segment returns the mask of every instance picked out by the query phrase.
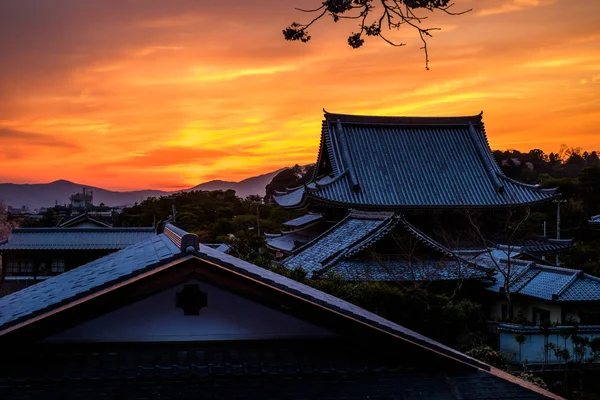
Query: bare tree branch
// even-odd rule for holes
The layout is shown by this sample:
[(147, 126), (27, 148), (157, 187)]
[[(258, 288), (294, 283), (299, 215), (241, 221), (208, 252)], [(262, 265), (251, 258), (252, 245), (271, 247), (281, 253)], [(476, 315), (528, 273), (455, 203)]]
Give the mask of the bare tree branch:
[[(307, 29), (327, 14), (331, 15), (335, 23), (341, 19), (360, 20), (359, 32), (353, 32), (348, 38), (348, 44), (355, 49), (364, 45), (363, 33), (366, 36), (376, 36), (393, 46), (404, 46), (404, 43), (396, 43), (383, 35), (382, 30), (385, 22), (388, 30), (398, 30), (403, 25), (407, 25), (416, 30), (423, 44), (421, 48), (425, 55), (425, 68), (429, 70), (429, 56), (426, 39), (432, 36), (430, 32), (434, 30), (440, 30), (440, 28), (423, 28), (419, 26), (428, 16), (417, 15), (416, 10), (423, 9), (432, 12), (438, 10), (452, 16), (458, 16), (471, 11), (471, 9), (453, 13), (450, 9), (455, 5), (449, 0), (324, 0), (319, 7), (312, 9), (296, 9), (305, 13), (319, 13), (314, 19), (306, 24), (294, 22), (283, 30), (284, 38), (291, 41), (300, 41), (306, 43), (311, 39)], [(370, 24), (367, 20), (369, 16), (376, 16)]]

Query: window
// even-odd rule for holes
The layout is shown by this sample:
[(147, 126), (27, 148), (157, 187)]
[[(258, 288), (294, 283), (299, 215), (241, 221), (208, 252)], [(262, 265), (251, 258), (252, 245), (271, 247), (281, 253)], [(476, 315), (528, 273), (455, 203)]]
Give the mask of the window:
[(535, 307), (532, 309), (533, 313), (532, 322), (536, 325), (540, 325), (545, 322), (550, 322), (550, 312), (551, 311), (542, 309), (536, 308)]
[(509, 317), (508, 312), (508, 305), (506, 304), (502, 304), (501, 311), (501, 319), (504, 320), (508, 320)]
[(6, 263), (6, 273), (9, 274), (19, 273), (20, 269), (20, 265), (19, 260), (7, 260)]
[(51, 272), (54, 273), (61, 273), (65, 271), (65, 264), (64, 259), (56, 259), (52, 261)]
[(20, 265), (20, 272), (23, 273), (33, 273), (33, 261), (31, 260), (21, 260)]

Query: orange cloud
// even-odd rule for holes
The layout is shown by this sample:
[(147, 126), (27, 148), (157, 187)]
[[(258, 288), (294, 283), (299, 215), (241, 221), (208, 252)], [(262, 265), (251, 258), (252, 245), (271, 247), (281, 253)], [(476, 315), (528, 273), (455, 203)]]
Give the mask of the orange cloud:
[(238, 180), (286, 166), (314, 162), (319, 143), (322, 107), (332, 112), (423, 115), (454, 115), (479, 113), (482, 109), (492, 147), (557, 151), (561, 143), (600, 150), (600, 133), (597, 123), (600, 116), (600, 51), (596, 45), (599, 3), (579, 0), (570, 3), (568, 16), (559, 3), (540, 0), (477, 2), (468, 0), (456, 5), (475, 10), (459, 18), (433, 13), (427, 26), (448, 27), (429, 41), (431, 70), (426, 72), (420, 40), (406, 27), (390, 36), (407, 44), (397, 49), (369, 37), (365, 47), (356, 51), (345, 44), (346, 36), (356, 27), (350, 23), (323, 21), (312, 30), (313, 39), (308, 45), (284, 42), (280, 30), (292, 21), (307, 17), (293, 8), (314, 5), (314, 0), (299, 0), (294, 4), (273, 0), (204, 2), (148, 0), (143, 2), (56, 0), (25, 0), (0, 11), (0, 50), (7, 56), (0, 65), (0, 181), (34, 182), (67, 179), (117, 189), (190, 187), (209, 179)]

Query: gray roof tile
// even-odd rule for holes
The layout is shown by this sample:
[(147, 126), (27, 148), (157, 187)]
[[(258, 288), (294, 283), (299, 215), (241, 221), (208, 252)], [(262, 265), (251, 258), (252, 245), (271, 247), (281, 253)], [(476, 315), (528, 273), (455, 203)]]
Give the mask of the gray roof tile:
[(474, 268), (468, 263), (455, 260), (446, 260), (416, 261), (410, 262), (404, 259), (391, 259), (378, 262), (369, 260), (341, 260), (333, 265), (328, 271), (339, 275), (346, 280), (353, 281), (438, 281), (464, 279), (485, 279), (489, 276), (484, 270)]
[[(531, 261), (518, 260), (512, 259), (511, 264), (511, 277), (510, 287), (511, 293), (517, 293), (545, 300), (564, 302), (573, 301), (600, 301), (600, 278), (582, 273), (583, 271), (538, 264)], [(476, 263), (496, 270), (496, 283), (486, 288), (491, 291), (499, 292), (504, 285), (504, 277), (496, 268), (501, 268), (506, 272), (508, 268), (506, 258), (497, 258), (495, 263), (488, 255), (477, 258)]]
[(330, 229), (312, 241), (294, 251), (291, 256), (282, 261), (282, 265), (286, 268), (291, 269), (302, 268), (307, 271), (309, 277), (323, 269), (327, 263), (343, 252), (349, 251), (356, 246), (366, 245), (371, 241), (377, 239), (379, 235), (384, 233), (387, 228), (395, 222), (395, 218), (392, 213), (368, 213), (352, 212), (340, 222)]
[(31, 316), (46, 309), (53, 308), (57, 305), (94, 290), (110, 282), (117, 282), (127, 276), (148, 267), (171, 259), (181, 254), (180, 250), (167, 238), (163, 234), (159, 235), (152, 235), (150, 238), (104, 257), (6, 296), (0, 298), (0, 327), (10, 325), (23, 316)]
[[(274, 196), (275, 202), (286, 207), (297, 207), (303, 205), (308, 198), (318, 201), (345, 205), (350, 207), (371, 206), (387, 209), (425, 207), (460, 207), (471, 208), (500, 207), (538, 203), (553, 198), (556, 192), (521, 183), (505, 176), (493, 158), (487, 140), (481, 116), (461, 117), (372, 117), (327, 113), (323, 124), (321, 144), (332, 166), (333, 179), (328, 183), (317, 185), (312, 183), (288, 193)], [(317, 170), (315, 176), (321, 175)]]
[(71, 250), (88, 249), (122, 249), (156, 235), (154, 228), (16, 228), (10, 235), (7, 242), (0, 246), (0, 251), (7, 250), (56, 250), (67, 249)]
[(298, 228), (309, 224), (323, 219), (323, 216), (320, 214), (309, 213), (305, 215), (285, 222), (283, 223), (283, 227)]

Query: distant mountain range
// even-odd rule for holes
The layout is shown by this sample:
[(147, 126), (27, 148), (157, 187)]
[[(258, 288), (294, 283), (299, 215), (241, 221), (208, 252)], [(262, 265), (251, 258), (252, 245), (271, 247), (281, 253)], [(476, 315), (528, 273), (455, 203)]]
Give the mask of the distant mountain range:
[(179, 192), (185, 192), (195, 190), (235, 190), (238, 196), (244, 198), (250, 195), (265, 195), (265, 188), (271, 181), (276, 174), (284, 169), (245, 179), (239, 182), (233, 182), (218, 180), (209, 181), (187, 189), (170, 192), (158, 190), (142, 190), (121, 192), (75, 183), (65, 180), (60, 180), (43, 184), (24, 184), (0, 183), (0, 199), (8, 206), (17, 207), (26, 206), (31, 210), (43, 207), (50, 207), (59, 204), (70, 204), (69, 197), (76, 193), (81, 193), (83, 188), (93, 191), (93, 201), (96, 206), (102, 203), (108, 206), (120, 206), (131, 205), (136, 202), (140, 202), (149, 197), (157, 197)]

